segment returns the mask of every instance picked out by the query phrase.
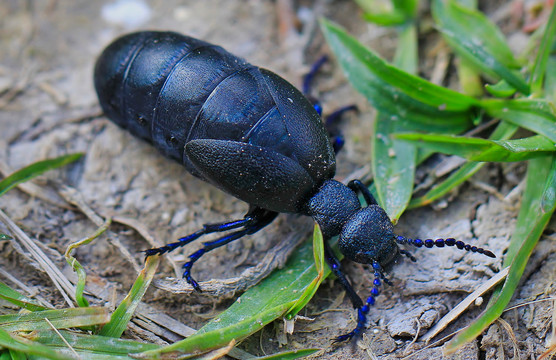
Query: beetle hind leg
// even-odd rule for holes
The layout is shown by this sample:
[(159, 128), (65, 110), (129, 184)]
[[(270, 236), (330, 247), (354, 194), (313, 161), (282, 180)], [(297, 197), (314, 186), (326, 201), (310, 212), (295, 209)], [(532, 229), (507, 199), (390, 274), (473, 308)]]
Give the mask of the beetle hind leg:
[[(332, 112), (331, 114), (327, 115), (324, 124), (329, 136), (331, 143), (336, 154), (343, 148), (345, 141), (344, 137), (339, 128), (339, 124), (344, 113), (350, 111), (358, 111), (357, 105), (351, 104), (353, 105), (344, 106)], [(302, 87), (303, 93), (313, 105), (314, 108), (321, 117), (322, 115), (322, 106), (319, 100), (315, 97), (311, 95), (312, 82), (315, 77), (322, 67), (328, 60), (327, 56), (323, 54), (312, 66), (308, 73), (303, 76), (303, 85)]]
[[(225, 245), (244, 236), (253, 234), (265, 227), (275, 219), (278, 213), (255, 207), (255, 208), (248, 212), (243, 220), (239, 220), (232, 222), (220, 224), (220, 227), (212, 232), (218, 232), (241, 228), (241, 229), (220, 237), (212, 241), (204, 242), (203, 247), (189, 256), (189, 261), (183, 265), (184, 272), (183, 277), (196, 291), (201, 292), (201, 288), (195, 279), (192, 277), (191, 272), (193, 265), (205, 254), (215, 249)], [(218, 224), (213, 224), (213, 226), (218, 227)], [(208, 226), (206, 224), (204, 228)]]
[(221, 232), (235, 229), (246, 226), (247, 226), (255, 220), (248, 214), (243, 219), (220, 223), (207, 224), (203, 225), (203, 228), (191, 234), (181, 238), (176, 242), (168, 244), (158, 248), (152, 248), (144, 251), (146, 257), (168, 253), (178, 248), (189, 244), (203, 235), (217, 232)]

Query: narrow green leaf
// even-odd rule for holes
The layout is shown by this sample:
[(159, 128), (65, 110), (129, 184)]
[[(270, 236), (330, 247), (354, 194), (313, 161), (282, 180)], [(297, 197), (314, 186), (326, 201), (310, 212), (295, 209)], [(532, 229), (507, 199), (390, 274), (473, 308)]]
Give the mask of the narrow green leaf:
[(416, 155), (417, 151), (415, 146), (411, 144), (391, 138), (390, 134), (396, 132), (399, 128), (396, 123), (391, 122), (382, 113), (378, 113), (375, 123), (375, 135), (371, 142), (372, 160), (371, 165), (374, 176), (374, 182), (378, 196), (377, 200), (387, 213), (392, 221), (396, 223), (408, 204), (412, 194), (416, 161)]
[(526, 138), (511, 140), (491, 140), (449, 135), (409, 133), (410, 134), (396, 134), (395, 137), (432, 150), (446, 154), (455, 155), (465, 158), (470, 161), (507, 162), (512, 162), (525, 160), (536, 157), (545, 156), (556, 150), (556, 146), (553, 142), (542, 136), (538, 135)]
[(303, 309), (312, 298), (323, 280), (330, 274), (330, 270), (324, 263), (324, 251), (323, 236), (319, 226), (315, 223), (313, 235), (313, 251), (315, 263), (315, 268), (317, 275), (306, 288), (300, 297), (287, 312), (284, 316), (286, 320), (291, 320)]
[(556, 103), (556, 57), (549, 57), (547, 61), (545, 76), (545, 82), (544, 87), (545, 99), (552, 101), (552, 103)]
[(65, 254), (64, 254), (66, 261), (78, 275), (78, 281), (76, 285), (76, 301), (79, 306), (84, 307), (90, 306), (88, 302), (84, 296), (84, 291), (86, 280), (86, 273), (84, 269), (80, 263), (71, 255), (71, 251), (81, 246), (89, 243), (95, 239), (107, 230), (111, 223), (111, 219), (109, 217), (105, 222), (93, 235), (75, 243), (70, 244), (66, 250)]
[(129, 322), (153, 278), (160, 260), (160, 256), (151, 256), (146, 259), (145, 265), (133, 285), (130, 291), (113, 313), (109, 322), (101, 330), (99, 335), (111, 337), (120, 337), (127, 327)]
[(556, 118), (552, 103), (548, 101), (540, 99), (522, 99), (508, 100), (486, 99), (481, 102), (481, 105), (489, 115), (495, 118), (499, 118), (537, 133), (546, 137), (556, 143)]
[(419, 2), (419, 0), (392, 0), (393, 5), (395, 9), (399, 10), (405, 13), (407, 18), (409, 19), (413, 19), (417, 14)]
[(382, 0), (356, 0), (356, 2), (361, 8), (365, 12), (364, 17), (366, 20), (383, 26), (388, 26), (401, 25), (413, 20), (416, 15), (417, 10), (418, 0), (393, 0), (389, 2), (386, 2)]
[(521, 66), (515, 59), (501, 31), (483, 14), (476, 10), (463, 6), (452, 0), (432, 0), (432, 12), (436, 23), (444, 38), (456, 53), (469, 61), (476, 66), (484, 73), (497, 79), (504, 79), (512, 86), (522, 93), (528, 95), (530, 92), (530, 88), (521, 75), (514, 70)]
[(24, 352), (11, 349), (9, 349), (9, 354), (8, 358), (11, 360), (27, 360), (28, 358), (26, 354)]
[(500, 291), (494, 294), (489, 306), (481, 316), (468, 326), (446, 345), (446, 352), (452, 352), (478, 336), (500, 316), (511, 299), (515, 290), (519, 284), (522, 275), (528, 260), (541, 235), (553, 214), (555, 206), (554, 202), (548, 205), (549, 211), (544, 213), (541, 203), (541, 198), (547, 182), (555, 175), (549, 173), (556, 168), (556, 155), (530, 160), (527, 174), (526, 185), (515, 229), (510, 240), (510, 246), (506, 255), (503, 266), (511, 266), (508, 275)]
[(423, 206), (428, 205), (444, 196), (452, 190), (466, 181), (485, 165), (486, 163), (469, 162), (463, 165), (456, 171), (450, 175), (447, 179), (436, 185), (423, 196), (412, 198), (408, 206), (409, 209), (411, 209)]
[[(105, 354), (107, 358), (112, 357), (125, 356), (125, 358), (131, 359), (128, 354), (137, 353), (160, 348), (160, 345), (149, 343), (145, 343), (131, 340), (95, 335), (83, 334), (62, 330), (56, 333), (54, 331), (42, 330), (33, 334), (32, 340), (37, 343), (43, 344), (54, 350), (67, 350), (67, 343), (79, 354), (84, 354), (90, 356), (99, 356)], [(64, 340), (59, 337), (62, 336)], [(83, 357), (84, 359), (89, 357)]]
[(393, 61), (393, 65), (401, 70), (405, 71), (406, 73), (415, 75), (418, 71), (418, 37), (416, 24), (408, 24), (399, 28), (398, 35), (399, 36), (398, 43)]
[(485, 85), (485, 89), (492, 95), (496, 97), (503, 98), (508, 98), (514, 95), (516, 91), (516, 89), (503, 80), (502, 80), (497, 83), (493, 85), (487, 84)]
[(37, 311), (29, 313), (24, 313), (4, 315), (0, 315), (0, 329), (7, 331), (28, 331), (49, 329), (53, 326), (58, 329), (76, 327), (82, 327), (107, 323), (110, 317), (107, 309), (98, 307), (88, 307), (86, 308), (74, 308), (50, 310)]
[[(474, 97), (478, 98), (482, 96), (484, 92), (483, 87), (483, 83), (479, 73), (475, 67), (468, 61), (464, 58), (460, 57), (459, 59), (460, 61), (456, 63), (457, 69), (457, 73), (459, 78), (461, 90), (465, 95)], [(515, 92), (515, 88), (513, 91)]]
[(556, 7), (553, 7), (549, 18), (546, 25), (542, 39), (539, 45), (539, 49), (537, 55), (533, 68), (530, 80), (530, 85), (534, 93), (542, 93), (543, 81), (546, 70), (548, 60), (556, 34)]
[(323, 19), (321, 25), (328, 43), (338, 59), (346, 75), (354, 87), (365, 96), (377, 110), (391, 115), (391, 121), (400, 122), (413, 129), (440, 132), (460, 132), (467, 128), (473, 115), (472, 108), (479, 103), (474, 99), (453, 91), (433, 84), (419, 77), (406, 73), (387, 63), (347, 34), (342, 29)]
[(56, 158), (39, 161), (25, 167), (17, 171), (4, 179), (0, 183), (0, 196), (19, 184), (29, 180), (42, 174), (47, 171), (61, 167), (76, 161), (82, 157), (83, 153), (77, 153), (75, 154), (67, 155)]
[(285, 314), (300, 297), (318, 274), (316, 270), (311, 242), (305, 242), (300, 248), (296, 250), (283, 269), (274, 271), (271, 275), (262, 281), (255, 287), (248, 290), (229, 308), (204, 326), (195, 334), (186, 339), (156, 351), (150, 351), (140, 354), (145, 357), (151, 357), (174, 351), (178, 351), (186, 353), (192, 353), (210, 350), (224, 346), (234, 339), (238, 341), (259, 330), (267, 324)]
[(378, 25), (387, 27), (390, 26), (398, 26), (404, 24), (407, 20), (406, 14), (400, 11), (394, 10), (388, 12), (365, 12), (363, 16), (364, 20)]
[(547, 213), (554, 212), (554, 207), (556, 203), (556, 160), (553, 159), (552, 166), (543, 191), (541, 198), (541, 208), (543, 213)]
[[(324, 20), (320, 23), (326, 38), (352, 85), (363, 94), (379, 112), (375, 124), (375, 133), (372, 144), (373, 161), (372, 162), (379, 202), (395, 222), (408, 204), (412, 189), (416, 157), (416, 151), (413, 146), (394, 140), (389, 135), (394, 132), (407, 131), (433, 131), (441, 133), (458, 133), (468, 128), (474, 115), (474, 106), (478, 103), (475, 99), (433, 84), (388, 64), (336, 26)], [(398, 55), (395, 61), (406, 65), (414, 61), (415, 53), (409, 51), (403, 55)], [(399, 39), (413, 39), (414, 32), (409, 26)]]
[[(435, 186), (424, 195), (420, 197), (412, 199), (408, 207), (411, 208), (427, 205), (440, 198), (456, 187), (464, 182), (468, 179), (485, 165), (485, 163), (470, 162), (465, 164), (459, 169), (453, 173), (445, 180)], [(491, 140), (502, 140), (511, 138), (518, 128), (517, 126), (509, 123), (501, 122), (497, 127), (490, 137)]]
[(321, 350), (319, 349), (301, 349), (299, 350), (287, 351), (279, 353), (261, 357), (254, 358), (253, 360), (293, 360), (302, 358), (313, 354)]
[(34, 343), (20, 336), (12, 335), (7, 331), (0, 328), (0, 348), (4, 348), (17, 351), (27, 355), (32, 355), (47, 359), (66, 360), (75, 360), (73, 356), (66, 355), (51, 349), (44, 345)]
[[(484, 92), (482, 79), (478, 70), (471, 62), (459, 56), (455, 64), (460, 84), (461, 92), (469, 96), (478, 98), (482, 96)], [(457, 0), (459, 5), (473, 10), (478, 8), (477, 0)]]
[(5, 300), (20, 307), (30, 311), (39, 311), (47, 309), (34, 300), (26, 297), (21, 294), (15, 290), (14, 290), (5, 284), (0, 281), (0, 298)]
[[(371, 142), (371, 165), (379, 204), (385, 209), (393, 223), (397, 223), (398, 219), (405, 210), (408, 204), (412, 194), (416, 164), (416, 156), (417, 150), (415, 146), (392, 138), (393, 133), (408, 130), (401, 122), (391, 121), (391, 115), (383, 112), (378, 112), (375, 119), (373, 136)], [(417, 45), (417, 31), (415, 25), (407, 25), (399, 30), (399, 40), (394, 59), (394, 65), (409, 73), (416, 73), (418, 60)]]

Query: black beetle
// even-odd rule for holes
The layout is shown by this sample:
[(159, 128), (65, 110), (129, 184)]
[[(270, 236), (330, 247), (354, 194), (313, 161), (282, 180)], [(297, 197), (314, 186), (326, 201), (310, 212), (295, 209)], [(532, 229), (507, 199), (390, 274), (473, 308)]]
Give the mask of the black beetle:
[[(431, 247), (453, 246), (494, 257), (492, 252), (451, 239), (424, 240), (407, 238), (393, 234), (393, 226), (385, 211), (378, 205), (368, 189), (358, 180), (351, 181), (347, 186), (335, 180), (335, 154), (320, 116), (305, 96), (292, 85), (274, 73), (252, 65), (217, 46), (172, 32), (139, 32), (123, 36), (107, 47), (96, 62), (94, 80), (100, 103), (106, 115), (117, 124), (153, 144), (166, 155), (180, 162), (194, 175), (251, 205), (244, 218), (224, 223), (207, 224), (200, 230), (163, 247), (145, 251), (147, 256), (166, 253), (189, 243), (206, 234), (233, 230), (226, 235), (204, 244), (202, 248), (189, 256), (190, 260), (184, 266), (184, 277), (198, 292), (201, 288), (191, 275), (192, 265), (205, 253), (247, 235), (255, 233), (270, 223), (280, 213), (295, 213), (311, 216), (320, 226), (326, 240), (339, 235), (339, 249), (349, 260), (372, 265), (375, 277), (371, 294), (365, 302), (358, 296), (342, 271), (338, 260), (325, 240), (325, 255), (328, 264), (340, 281), (358, 312), (358, 321), (354, 330), (335, 339), (340, 342), (360, 334), (364, 328), (369, 308), (374, 302), (382, 282), (391, 283), (383, 274), (383, 267), (390, 265), (402, 254), (415, 261), (413, 256), (397, 244)], [(362, 206), (357, 195), (363, 195), (367, 206)]]

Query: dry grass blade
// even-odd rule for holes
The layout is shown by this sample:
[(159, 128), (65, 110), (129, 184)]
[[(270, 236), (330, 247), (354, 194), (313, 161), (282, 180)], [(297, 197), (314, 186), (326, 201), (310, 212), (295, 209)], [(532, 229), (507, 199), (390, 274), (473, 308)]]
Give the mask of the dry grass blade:
[[(112, 218), (113, 221), (129, 227), (136, 231), (140, 236), (148, 242), (151, 247), (156, 248), (163, 246), (165, 244), (160, 241), (152, 236), (143, 225), (141, 222), (135, 219), (118, 216)], [(163, 259), (169, 262), (173, 268), (177, 278), (183, 271), (181, 266), (174, 261), (171, 256), (164, 256)]]
[(509, 323), (504, 320), (500, 318), (496, 320), (499, 325), (506, 330), (513, 346), (514, 350), (513, 358), (516, 359), (521, 360), (521, 357), (519, 351), (519, 347), (517, 339), (513, 330)]
[(480, 296), (492, 288), (506, 277), (509, 271), (509, 267), (506, 267), (489, 280), (481, 285), (480, 287), (470, 294), (461, 302), (449, 312), (428, 331), (421, 339), (427, 343), (445, 328), (471, 305)]
[(549, 342), (549, 347), (546, 352), (545, 352), (537, 359), (539, 360), (543, 360), (556, 353), (556, 300), (553, 300), (552, 307), (552, 334), (551, 338)]
[[(80, 192), (74, 188), (68, 186), (64, 186), (60, 191), (60, 194), (65, 200), (74, 205), (98, 227), (100, 227), (104, 224), (105, 220), (86, 204)], [(108, 230), (106, 233), (110, 239), (110, 243), (116, 247), (121, 252), (124, 257), (133, 267), (137, 274), (141, 272), (142, 268), (129, 251), (119, 240), (115, 234)]]
[(71, 283), (62, 273), (61, 271), (33, 241), (33, 240), (26, 235), (4, 212), (0, 210), (0, 219), (8, 228), (14, 236), (15, 240), (19, 241), (27, 250), (52, 280), (55, 286), (60, 292), (69, 306), (74, 307), (73, 303), (75, 291), (75, 287)]

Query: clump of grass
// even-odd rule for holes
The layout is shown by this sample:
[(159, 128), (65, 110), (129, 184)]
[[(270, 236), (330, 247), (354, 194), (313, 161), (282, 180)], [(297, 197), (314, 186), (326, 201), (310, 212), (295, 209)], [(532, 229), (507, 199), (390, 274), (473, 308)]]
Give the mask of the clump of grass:
[[(468, 179), (488, 162), (526, 161), (528, 166), (525, 189), (517, 222), (502, 266), (509, 267), (508, 276), (495, 292), (485, 312), (451, 341), (446, 348), (452, 351), (475, 338), (500, 316), (516, 289), (528, 259), (554, 212), (556, 201), (556, 124), (554, 75), (556, 71), (556, 58), (551, 53), (556, 33), (556, 7), (552, 12), (546, 24), (533, 39), (528, 49), (538, 48), (532, 59), (527, 53), (518, 59), (512, 53), (501, 31), (484, 15), (476, 10), (476, 1), (452, 0), (432, 0), (431, 8), (435, 26), (456, 55), (460, 58), (459, 71), (463, 92), (458, 92), (431, 83), (415, 75), (416, 63), (417, 33), (416, 22), (417, 0), (403, 1), (392, 0), (390, 11), (376, 13), (374, 0), (358, 0), (370, 21), (397, 27), (399, 31), (399, 43), (393, 64), (388, 63), (337, 26), (325, 20), (321, 23), (326, 39), (352, 85), (365, 96), (378, 111), (372, 143), (372, 166), (377, 199), (395, 221), (407, 208), (426, 205), (440, 198)], [(461, 156), (469, 161), (422, 196), (412, 199), (415, 165), (434, 152)], [(488, 139), (460, 136), (462, 132), (490, 119), (498, 120), (497, 126)], [(535, 134), (524, 138), (513, 138), (520, 127)], [(487, 78), (490, 83), (482, 88), (481, 78)]]

